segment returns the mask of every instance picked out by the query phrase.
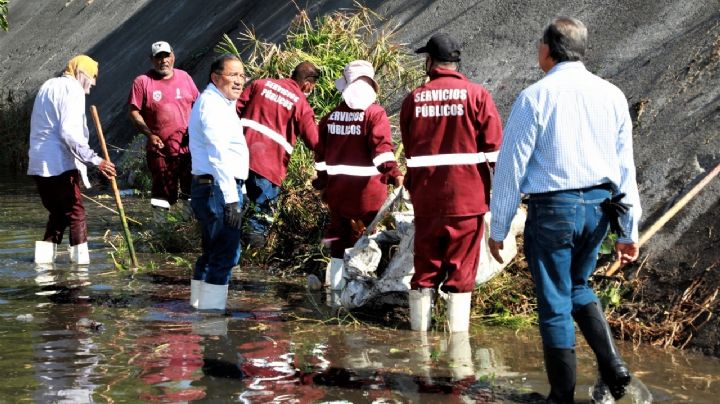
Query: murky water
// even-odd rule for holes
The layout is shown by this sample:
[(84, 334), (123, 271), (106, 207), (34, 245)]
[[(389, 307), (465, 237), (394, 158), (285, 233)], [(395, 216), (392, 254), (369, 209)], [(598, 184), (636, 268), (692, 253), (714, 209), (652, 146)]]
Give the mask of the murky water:
[[(42, 268), (32, 263), (34, 240), (41, 236), (46, 216), (31, 182), (21, 178), (0, 182), (0, 375), (0, 402), (29, 401), (71, 403), (102, 402), (377, 402), (532, 402), (531, 392), (547, 394), (540, 341), (536, 329), (518, 332), (492, 328), (474, 329), (469, 338), (438, 333), (421, 334), (407, 331), (407, 324), (398, 324), (397, 328), (340, 325), (321, 321), (334, 316), (323, 295), (306, 293), (302, 282), (268, 278), (258, 269), (244, 269), (235, 275), (230, 294), (231, 317), (196, 313), (187, 304), (190, 269), (185, 265), (163, 265), (152, 272), (133, 275), (115, 270), (102, 237), (106, 228), (118, 228), (115, 217), (87, 202), (92, 264), (86, 268), (70, 265), (67, 253), (61, 253), (56, 264)], [(620, 344), (620, 348), (637, 378), (642, 381), (656, 402), (716, 402), (720, 392), (720, 360), (683, 352)], [(593, 378), (593, 361), (586, 345), (579, 346), (578, 399), (587, 401)], [(140, 255), (140, 260), (164, 261), (162, 256)]]

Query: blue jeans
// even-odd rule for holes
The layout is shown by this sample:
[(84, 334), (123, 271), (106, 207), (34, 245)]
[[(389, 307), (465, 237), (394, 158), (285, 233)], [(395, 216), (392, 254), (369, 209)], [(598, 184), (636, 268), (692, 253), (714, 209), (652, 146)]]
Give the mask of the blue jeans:
[[(195, 215), (201, 226), (202, 236), (202, 253), (196, 262), (193, 276), (193, 280), (201, 280), (211, 284), (220, 285), (228, 285), (231, 275), (231, 269), (239, 262), (241, 251), (240, 239), (241, 235), (241, 230), (226, 226), (224, 220), (224, 209), (225, 201), (222, 192), (217, 184), (199, 183), (197, 179), (193, 178), (191, 188), (191, 206)], [(242, 205), (242, 180), (237, 185), (237, 191)]]
[(524, 251), (537, 290), (540, 331), (544, 345), (549, 348), (567, 349), (575, 347), (575, 333), (572, 311), (597, 300), (596, 295), (587, 283), (589, 277), (595, 269), (600, 246), (607, 233), (609, 225), (608, 219), (600, 207), (600, 203), (612, 194), (606, 187), (595, 187), (579, 190), (570, 190), (531, 195), (524, 235)]
[(251, 231), (258, 234), (266, 235), (269, 228), (272, 224), (274, 220), (274, 211), (280, 191), (280, 187), (274, 184), (262, 176), (250, 170), (248, 178), (245, 184), (248, 197), (251, 203), (247, 219)]

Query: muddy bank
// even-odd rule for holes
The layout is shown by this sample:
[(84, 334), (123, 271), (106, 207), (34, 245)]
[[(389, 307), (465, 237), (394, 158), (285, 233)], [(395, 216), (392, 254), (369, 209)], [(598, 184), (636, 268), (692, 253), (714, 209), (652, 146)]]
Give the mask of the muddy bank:
[[(720, 121), (720, 3), (716, 0), (688, 2), (677, 0), (635, 0), (619, 3), (599, 0), (530, 2), (518, 1), (365, 1), (370, 7), (399, 24), (398, 38), (414, 47), (424, 42), (431, 33), (442, 29), (460, 38), (464, 45), (462, 70), (492, 91), (502, 116), (506, 118), (516, 93), (542, 75), (536, 67), (535, 44), (541, 29), (555, 14), (573, 15), (585, 21), (591, 31), (587, 68), (617, 84), (627, 94), (635, 120), (635, 151), (641, 194), (645, 212), (641, 230), (649, 226), (710, 169), (720, 162), (720, 137), (717, 132)], [(110, 143), (123, 147), (135, 135), (125, 117), (124, 105), (132, 78), (147, 68), (147, 47), (154, 39), (166, 39), (176, 47), (179, 66), (189, 69), (199, 86), (204, 86), (212, 47), (224, 31), (235, 37), (243, 24), (254, 26), (260, 38), (279, 39), (294, 16), (296, 7), (288, 0), (184, 2), (178, 8), (160, 0), (102, 1), (85, 0), (33, 2), (10, 0), (10, 33), (0, 33), (0, 80), (4, 88), (32, 90), (58, 71), (70, 56), (83, 51), (100, 60), (100, 82), (87, 102), (99, 107)], [(663, 315), (692, 285), (691, 304), (707, 303), (707, 312), (698, 317), (690, 344), (708, 353), (720, 354), (720, 322), (706, 317), (717, 310), (717, 300), (709, 299), (720, 285), (715, 267), (719, 261), (720, 181), (715, 180), (653, 239), (644, 250), (645, 264), (628, 268), (627, 277), (637, 276), (639, 294), (658, 313), (647, 318), (665, 322)], [(310, 13), (317, 15), (352, 5), (352, 1), (309, 1)]]

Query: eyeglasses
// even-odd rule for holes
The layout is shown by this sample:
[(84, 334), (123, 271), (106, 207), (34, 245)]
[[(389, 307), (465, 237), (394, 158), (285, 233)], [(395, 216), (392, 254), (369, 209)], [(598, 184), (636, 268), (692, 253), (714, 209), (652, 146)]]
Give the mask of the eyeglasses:
[(226, 73), (216, 73), (223, 76), (229, 77), (232, 79), (240, 78), (246, 81), (250, 79), (250, 76), (244, 74), (238, 73), (224, 74)]

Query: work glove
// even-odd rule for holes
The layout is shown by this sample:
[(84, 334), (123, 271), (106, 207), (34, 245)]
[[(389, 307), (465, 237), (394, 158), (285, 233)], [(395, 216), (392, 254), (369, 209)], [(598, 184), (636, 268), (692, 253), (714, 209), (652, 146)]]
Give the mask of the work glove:
[(625, 197), (626, 193), (620, 193), (604, 200), (601, 204), (601, 207), (604, 213), (608, 216), (611, 230), (620, 237), (625, 237), (626, 233), (620, 223), (620, 218), (626, 213), (632, 205), (620, 202)]
[(241, 225), (242, 211), (241, 207), (238, 202), (232, 202), (224, 205), (224, 222), (226, 226), (236, 229), (241, 229)]

